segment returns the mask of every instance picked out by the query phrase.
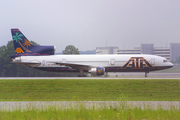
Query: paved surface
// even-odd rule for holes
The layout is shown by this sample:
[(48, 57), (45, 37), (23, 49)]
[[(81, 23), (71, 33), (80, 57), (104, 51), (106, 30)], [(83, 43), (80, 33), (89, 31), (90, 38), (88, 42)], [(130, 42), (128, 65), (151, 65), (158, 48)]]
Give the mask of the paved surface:
[(180, 78), (170, 77), (152, 77), (154, 78), (150, 77), (152, 78), (148, 77), (146, 78), (144, 77), (0, 77), (0, 80), (7, 79), (12, 79), (10, 80), (14, 79), (18, 79), (23, 80), (30, 79), (28, 80), (33, 79), (31, 80), (36, 79), (44, 80), (49, 79), (68, 79), (66, 80), (71, 79), (179, 79), (180, 81)]
[(150, 73), (149, 72), (148, 77), (144, 77), (144, 73), (140, 72), (135, 73), (133, 72), (134, 73), (130, 72), (121, 72), (117, 73), (111, 73), (108, 75), (113, 76), (115, 77), (0, 77), (0, 79), (180, 79), (180, 73)]
[(0, 102), (0, 111), (9, 111), (21, 109), (21, 110), (28, 109), (36, 108), (40, 109), (44, 109), (48, 107), (52, 107), (52, 106), (66, 109), (71, 107), (76, 108), (82, 107), (82, 105), (87, 108), (92, 108), (94, 107), (95, 109), (105, 107), (109, 107), (107, 108), (114, 107), (120, 107), (121, 109), (122, 105), (126, 108), (131, 107), (139, 107), (143, 109), (149, 108), (156, 109), (160, 108), (165, 109), (169, 109), (173, 107), (173, 108), (180, 109), (180, 101), (29, 101), (31, 102), (27, 101), (17, 102), (11, 101), (13, 102), (9, 101), (11, 102)]
[[(125, 77), (144, 77), (145, 75), (145, 73), (141, 72), (118, 72), (116, 73), (110, 73), (108, 74), (112, 76)], [(148, 76), (148, 78), (155, 77), (173, 77), (180, 78), (180, 73), (157, 73), (151, 72), (147, 74)]]

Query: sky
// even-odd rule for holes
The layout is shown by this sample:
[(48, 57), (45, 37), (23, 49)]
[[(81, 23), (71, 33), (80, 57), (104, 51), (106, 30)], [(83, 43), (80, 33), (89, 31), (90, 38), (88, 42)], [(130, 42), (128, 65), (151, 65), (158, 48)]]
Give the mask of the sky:
[(56, 52), (62, 52), (67, 45), (73, 45), (81, 51), (94, 50), (98, 47), (112, 46), (116, 46), (122, 49), (132, 49), (135, 47), (139, 47), (143, 43), (153, 43), (155, 47), (169, 47), (169, 43), (180, 43), (180, 0), (0, 0), (0, 46), (5, 45), (12, 39), (10, 28), (19, 28), (24, 35), (30, 40), (34, 41), (41, 45), (56, 45)]

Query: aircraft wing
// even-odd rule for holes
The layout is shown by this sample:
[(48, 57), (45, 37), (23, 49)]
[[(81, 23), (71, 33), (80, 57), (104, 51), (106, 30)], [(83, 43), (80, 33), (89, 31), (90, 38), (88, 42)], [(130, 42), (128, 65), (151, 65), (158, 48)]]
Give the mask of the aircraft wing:
[(65, 62), (47, 62), (50, 63), (54, 63), (58, 65), (63, 65), (68, 66), (74, 69), (79, 69), (80, 68), (88, 70), (95, 67), (99, 67), (97, 66), (89, 65), (89, 64), (75, 63), (71, 63), (67, 62), (69, 63)]

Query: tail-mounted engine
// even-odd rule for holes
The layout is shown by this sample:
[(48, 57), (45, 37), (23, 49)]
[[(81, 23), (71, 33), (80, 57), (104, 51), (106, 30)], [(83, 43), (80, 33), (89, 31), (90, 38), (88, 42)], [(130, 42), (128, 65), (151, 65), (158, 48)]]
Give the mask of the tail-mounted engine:
[(91, 70), (89, 70), (89, 73), (93, 75), (104, 75), (105, 73), (105, 68), (103, 67), (99, 67), (95, 68), (91, 68)]

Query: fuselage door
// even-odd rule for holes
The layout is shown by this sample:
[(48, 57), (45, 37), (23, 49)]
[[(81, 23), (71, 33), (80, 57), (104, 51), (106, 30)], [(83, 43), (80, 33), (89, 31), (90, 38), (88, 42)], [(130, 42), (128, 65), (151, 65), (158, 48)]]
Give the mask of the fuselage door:
[(44, 66), (46, 65), (46, 61), (44, 59), (42, 62), (43, 67)]
[(110, 65), (115, 65), (115, 60), (116, 59), (112, 58), (110, 60)]
[(155, 59), (153, 58), (151, 58), (151, 62), (150, 60), (151, 65), (155, 65)]

